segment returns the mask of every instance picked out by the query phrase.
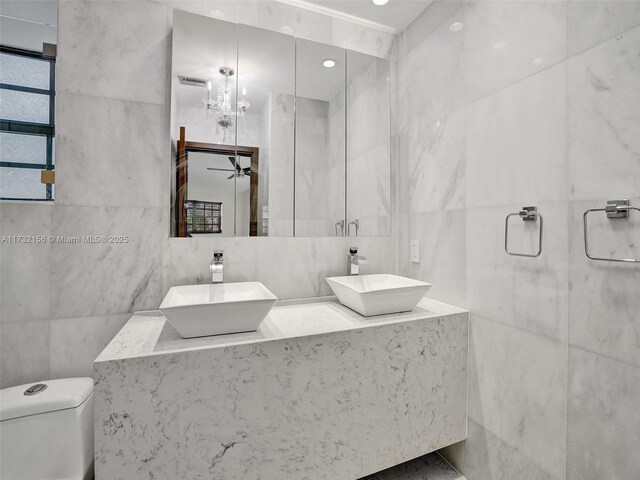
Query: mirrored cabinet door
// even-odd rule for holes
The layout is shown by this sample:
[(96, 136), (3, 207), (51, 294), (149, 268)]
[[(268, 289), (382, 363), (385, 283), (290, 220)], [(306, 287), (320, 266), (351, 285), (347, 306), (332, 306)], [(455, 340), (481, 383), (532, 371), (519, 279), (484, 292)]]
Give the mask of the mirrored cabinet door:
[(343, 49), (297, 38), (296, 46), (295, 151), (295, 236), (334, 236), (343, 234), (345, 214), (345, 91), (346, 53)]
[(234, 236), (236, 232), (236, 218), (243, 213), (236, 210), (236, 117), (237, 47), (238, 25), (184, 12), (174, 11), (171, 95), (171, 125), (173, 174), (172, 179), (172, 234), (180, 237), (203, 236)]
[(295, 72), (295, 37), (240, 24), (238, 40), (238, 76), (237, 143), (239, 168), (236, 183), (236, 207), (243, 211), (236, 223), (236, 235), (241, 236), (293, 236), (294, 116)]
[(347, 51), (347, 96), (346, 100), (347, 164), (346, 172), (347, 184), (347, 233), (351, 235), (366, 236), (390, 236), (390, 137), (390, 74), (388, 61), (361, 53)]

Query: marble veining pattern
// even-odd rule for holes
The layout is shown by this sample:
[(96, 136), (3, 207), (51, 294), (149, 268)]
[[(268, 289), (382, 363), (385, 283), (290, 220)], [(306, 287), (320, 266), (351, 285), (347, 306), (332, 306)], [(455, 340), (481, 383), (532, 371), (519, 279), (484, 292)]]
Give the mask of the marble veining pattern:
[[(569, 289), (569, 306), (572, 313), (569, 331), (569, 344), (576, 346), (640, 367), (640, 295), (637, 290), (640, 283), (640, 268), (633, 265), (589, 260), (584, 253), (583, 222), (583, 212), (590, 208), (603, 208), (607, 199), (596, 201), (571, 202), (570, 208), (571, 236), (569, 255), (571, 278)], [(640, 212), (631, 212), (629, 220), (608, 220), (603, 212), (589, 213), (589, 244), (592, 255), (623, 258), (640, 258), (640, 245), (638, 241), (640, 229)], [(640, 197), (630, 197), (631, 205), (640, 206)]]
[(163, 4), (145, 1), (106, 1), (79, 0), (61, 2), (58, 11), (58, 55), (56, 71), (58, 92), (78, 94), (164, 105), (166, 92), (169, 27), (168, 8)]
[(638, 117), (638, 85), (640, 81), (640, 26), (569, 59), (567, 64), (568, 86), (568, 131), (567, 150), (571, 199), (576, 200), (606, 198), (615, 193), (616, 198), (626, 198), (640, 194), (640, 121)]
[[(405, 318), (390, 316), (365, 326), (368, 320), (336, 304), (325, 303), (275, 308), (270, 315), (276, 325), (293, 321), (305, 310), (321, 312), (315, 323), (322, 326), (324, 319), (340, 319), (353, 325), (348, 329), (299, 336), (258, 339), (217, 346), (201, 346), (142, 356), (129, 351), (130, 358), (114, 358), (114, 349), (96, 361), (96, 411), (103, 413), (96, 418), (96, 475), (115, 479), (140, 477), (175, 478), (184, 476), (245, 479), (270, 478), (292, 479), (360, 478), (465, 438), (466, 410), (467, 312), (425, 299), (419, 310)], [(149, 328), (154, 321), (150, 316), (141, 336), (152, 334)], [(125, 448), (130, 454), (123, 457), (117, 453)]]
[(567, 47), (569, 55), (572, 55), (594, 46), (623, 32), (633, 27), (640, 25), (640, 2), (633, 0), (567, 0)]
[(51, 261), (51, 287), (52, 293), (51, 318), (70, 318), (120, 313), (155, 307), (160, 304), (161, 258), (161, 208), (72, 207), (68, 206), (55, 206), (52, 215), (52, 236), (66, 238), (85, 235), (90, 236), (116, 236), (127, 237), (127, 241), (98, 243), (57, 242), (52, 246)]
[(468, 99), (472, 101), (499, 90), (504, 87), (543, 70), (566, 58), (566, 6), (564, 1), (549, 0), (497, 1), (476, 0), (467, 2), (464, 7), (464, 29), (460, 33), (464, 36), (465, 71)]
[(57, 95), (57, 120), (59, 127), (56, 133), (57, 172), (56, 205), (142, 207), (162, 207), (169, 195), (164, 110), (162, 106), (61, 93)]

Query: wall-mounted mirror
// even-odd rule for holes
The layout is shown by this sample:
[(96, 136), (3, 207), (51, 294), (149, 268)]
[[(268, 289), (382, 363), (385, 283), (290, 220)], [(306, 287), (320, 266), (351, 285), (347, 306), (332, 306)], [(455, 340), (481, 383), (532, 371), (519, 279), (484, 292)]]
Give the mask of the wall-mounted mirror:
[(303, 236), (389, 235), (389, 113), (388, 63), (384, 60), (262, 29), (230, 23), (175, 10), (174, 19), (171, 85), (172, 195), (171, 235), (183, 237), (204, 236)]

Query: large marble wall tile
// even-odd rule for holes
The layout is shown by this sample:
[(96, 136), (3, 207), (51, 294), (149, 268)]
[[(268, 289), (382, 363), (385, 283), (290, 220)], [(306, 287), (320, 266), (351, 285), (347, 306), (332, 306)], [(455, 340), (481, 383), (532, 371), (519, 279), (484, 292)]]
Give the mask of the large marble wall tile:
[(640, 458), (637, 451), (640, 444), (640, 417), (637, 412), (640, 401), (640, 368), (626, 364), (577, 348), (569, 348), (568, 428), (567, 480), (637, 479), (640, 471)]
[[(418, 134), (424, 135), (426, 127), (453, 110), (464, 105), (466, 101), (464, 74), (463, 36), (461, 32), (451, 32), (448, 24), (444, 24), (409, 51), (406, 55), (406, 61), (402, 63), (398, 87), (400, 106), (399, 113), (400, 117), (399, 122), (402, 133), (409, 132), (413, 126), (419, 130)], [(417, 154), (418, 143), (414, 141), (410, 145), (410, 154)], [(462, 13), (457, 13), (450, 22), (458, 22), (462, 20)]]
[(413, 50), (418, 45), (423, 42), (426, 38), (446, 23), (447, 27), (456, 21), (450, 19), (461, 10), (463, 6), (463, 0), (434, 0), (407, 28), (400, 36), (406, 37), (406, 47), (407, 51)]
[(566, 47), (565, 2), (561, 1), (477, 0), (466, 3), (464, 9), (464, 30), (466, 65), (466, 78), (469, 100), (474, 100), (540, 71), (549, 66), (563, 60), (566, 56)]
[(166, 101), (167, 68), (169, 27), (167, 6), (145, 1), (112, 1), (76, 0), (58, 2), (58, 53), (56, 70), (57, 76), (56, 80), (58, 92), (81, 94), (164, 105)]
[[(477, 316), (471, 316), (469, 391), (469, 417), (509, 445), (523, 452), (526, 456), (559, 479), (564, 478), (565, 466), (567, 356), (566, 344)], [(478, 443), (470, 448), (470, 455), (477, 455)]]
[(529, 458), (526, 453), (507, 444), (475, 422), (470, 420), (468, 426), (468, 438), (466, 442), (470, 445), (465, 456), (463, 472), (468, 479), (473, 480), (554, 480), (564, 477), (554, 477)]
[(128, 243), (57, 243), (52, 246), (51, 287), (52, 295), (51, 318), (71, 318), (130, 312), (158, 307), (161, 299), (161, 242), (162, 234), (161, 208), (147, 208), (63, 207), (58, 205), (52, 213), (52, 236), (128, 236)]
[[(48, 239), (51, 227), (51, 206), (44, 204), (17, 204), (3, 203), (0, 207), (0, 237), (25, 236), (24, 243), (12, 243), (11, 238), (5, 238), (0, 245), (0, 319), (2, 323), (46, 319), (50, 316), (50, 278), (51, 244)], [(27, 237), (42, 237), (40, 242), (33, 238), (31, 243), (27, 243)]]
[[(571, 203), (571, 221), (569, 287), (569, 344), (640, 366), (640, 269), (638, 264), (633, 264), (593, 261), (586, 257), (584, 249), (583, 212), (590, 208), (603, 208), (606, 203), (605, 199), (597, 201)], [(640, 258), (640, 212), (632, 211), (628, 220), (607, 219), (604, 212), (589, 213), (589, 247), (592, 255), (601, 257)], [(640, 197), (631, 198), (631, 204), (640, 207)]]
[(567, 47), (569, 55), (573, 55), (621, 33), (635, 26), (640, 25), (640, 3), (636, 0), (567, 0)]
[[(468, 210), (466, 218), (467, 258), (467, 307), (476, 314), (507, 324), (556, 339), (567, 341), (568, 316), (567, 203), (562, 202), (550, 204), (539, 204), (538, 208), (544, 220), (542, 256), (535, 258), (511, 256), (504, 251), (504, 227), (506, 214), (518, 212), (522, 205)], [(513, 252), (535, 253), (537, 249), (539, 222), (523, 222), (517, 217), (510, 217), (509, 248)]]
[(107, 345), (119, 330), (130, 318), (131, 314), (122, 314), (114, 315), (51, 320), (50, 329), (49, 362), (50, 369), (49, 374), (50, 378), (93, 377), (93, 361)]
[(391, 253), (396, 242), (390, 237), (376, 237), (274, 238), (269, 237), (251, 238), (232, 238), (208, 238), (186, 239), (172, 238), (165, 240), (163, 256), (163, 296), (171, 286), (210, 282), (209, 264), (214, 250), (224, 249), (225, 282), (260, 281), (281, 299), (287, 299), (331, 295), (331, 291), (324, 279), (328, 276), (346, 275), (348, 248), (357, 245), (361, 254), (368, 258), (369, 264), (363, 268), (363, 273), (395, 273), (395, 257)]
[(466, 132), (467, 206), (472, 207), (518, 203), (532, 205), (536, 202), (562, 200), (566, 198), (566, 164), (565, 160), (566, 142), (566, 105), (565, 64), (560, 64), (523, 81), (510, 86), (493, 95), (483, 98), (467, 107)]
[(568, 60), (568, 107), (569, 113), (567, 150), (569, 171), (570, 193), (572, 199), (625, 198), (640, 193), (640, 97), (640, 26)]
[(49, 379), (49, 322), (45, 320), (37, 320), (33, 321), (23, 320), (23, 321), (0, 324), (0, 388), (4, 389), (13, 386)]
[(401, 273), (420, 280), (433, 284), (426, 296), (458, 306), (466, 305), (465, 279), (466, 273), (465, 250), (466, 246), (465, 223), (466, 212), (462, 210), (455, 211), (444, 211), (409, 215), (408, 238), (403, 236), (401, 248), (408, 252), (411, 240), (416, 239), (420, 241), (420, 263), (407, 262)]
[(63, 94), (58, 94), (56, 149), (56, 205), (144, 207), (158, 207), (168, 203), (168, 184), (169, 175), (168, 140), (164, 126), (165, 109), (161, 106), (80, 95)]
[(416, 122), (416, 128), (411, 128), (409, 136), (411, 140), (411, 154), (408, 159), (409, 191), (410, 212), (414, 213), (465, 208), (466, 195), (465, 188), (466, 173), (465, 152), (465, 130), (464, 125), (465, 110), (461, 108), (439, 118), (425, 123), (422, 118)]

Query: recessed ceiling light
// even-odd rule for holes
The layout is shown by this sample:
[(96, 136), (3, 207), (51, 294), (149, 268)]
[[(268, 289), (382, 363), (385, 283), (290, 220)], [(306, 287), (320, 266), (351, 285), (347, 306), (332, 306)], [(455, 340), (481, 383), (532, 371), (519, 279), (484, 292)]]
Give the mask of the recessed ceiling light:
[(336, 61), (330, 58), (328, 59), (323, 60), (322, 65), (327, 68), (332, 68), (336, 65)]
[(461, 22), (454, 22), (456, 23), (452, 23), (449, 27), (449, 30), (452, 32), (458, 32), (464, 29), (464, 24)]
[(389, 1), (390, 0), (372, 0), (375, 5), (380, 6), (386, 5)]
[(287, 25), (284, 26), (280, 28), (280, 30), (283, 33), (289, 35), (293, 34), (294, 32), (293, 28)]

